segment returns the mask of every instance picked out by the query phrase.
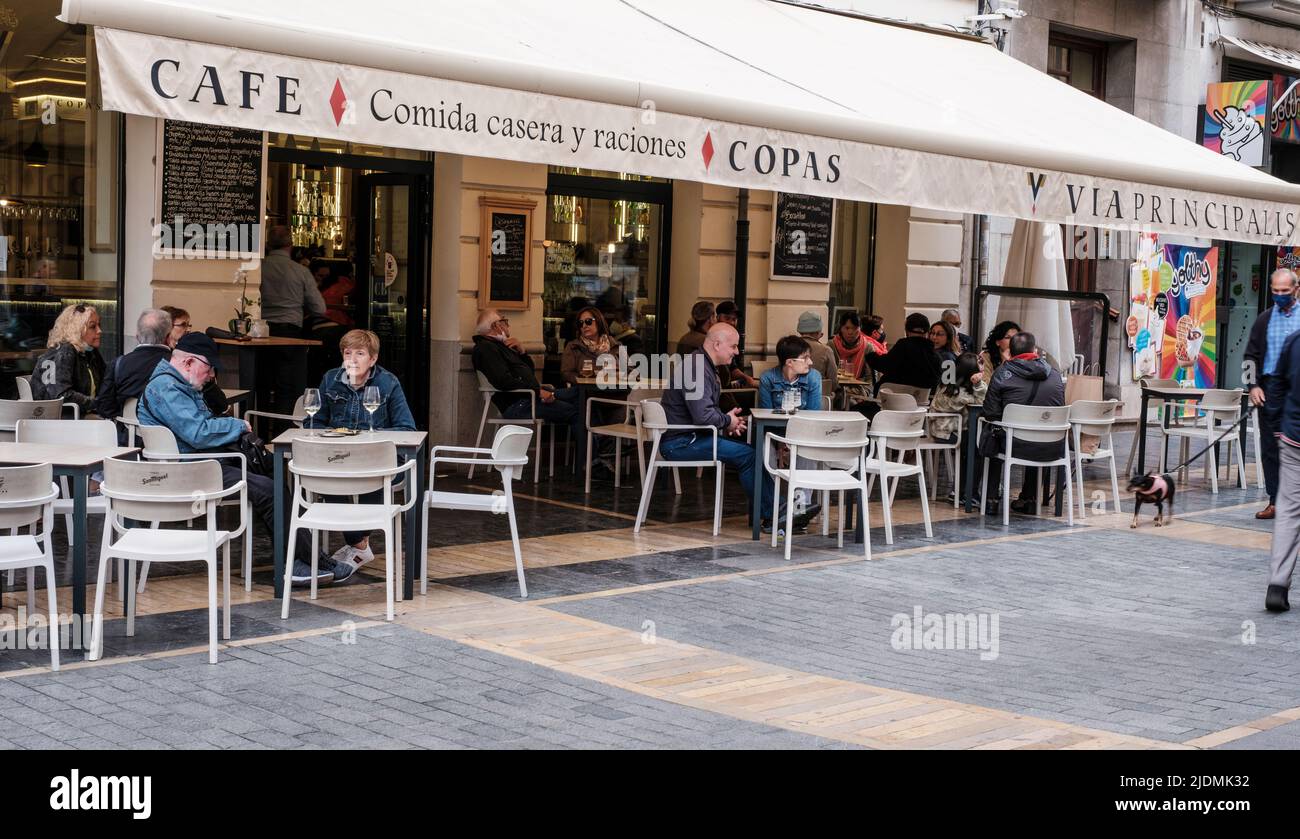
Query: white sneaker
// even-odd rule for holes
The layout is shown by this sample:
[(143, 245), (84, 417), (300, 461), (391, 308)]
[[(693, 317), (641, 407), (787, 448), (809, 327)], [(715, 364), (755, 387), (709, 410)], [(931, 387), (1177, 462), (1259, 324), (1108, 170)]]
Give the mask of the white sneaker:
[(345, 545), (332, 555), (331, 559), (337, 563), (348, 563), (357, 569), (373, 561), (375, 557), (372, 549), (368, 546), (362, 550), (349, 545)]

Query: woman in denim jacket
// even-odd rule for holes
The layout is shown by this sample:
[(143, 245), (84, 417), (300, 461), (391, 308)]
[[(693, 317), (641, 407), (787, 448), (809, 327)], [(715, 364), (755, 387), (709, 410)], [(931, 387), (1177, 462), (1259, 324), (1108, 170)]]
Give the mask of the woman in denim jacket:
[[(371, 331), (355, 329), (346, 333), (339, 342), (344, 366), (326, 371), (320, 385), (321, 409), (314, 417), (308, 417), (306, 428), (344, 428), (364, 431), (371, 427), (371, 417), (362, 404), (365, 387), (376, 386), (380, 393), (380, 404), (373, 416), (373, 427), (378, 430), (416, 431), (414, 420), (398, 378), (390, 372), (377, 365), (380, 344), (378, 336)], [(356, 570), (374, 559), (374, 554), (369, 545), (369, 534), (364, 532), (345, 532), (345, 545), (332, 555), (336, 583), (349, 578)], [(360, 496), (360, 503), (379, 503), (382, 499), (382, 491)]]

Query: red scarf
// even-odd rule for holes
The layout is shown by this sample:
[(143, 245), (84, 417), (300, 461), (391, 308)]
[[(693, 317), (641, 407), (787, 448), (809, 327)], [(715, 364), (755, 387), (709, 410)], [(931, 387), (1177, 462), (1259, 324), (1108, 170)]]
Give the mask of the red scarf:
[(864, 364), (865, 353), (867, 346), (866, 341), (860, 339), (854, 347), (847, 347), (842, 340), (841, 336), (837, 334), (832, 338), (832, 343), (840, 360), (848, 363), (855, 378), (861, 378)]
[(1039, 358), (1037, 352), (1027, 352), (1012, 356), (1012, 359), (1019, 360), (1035, 360)]

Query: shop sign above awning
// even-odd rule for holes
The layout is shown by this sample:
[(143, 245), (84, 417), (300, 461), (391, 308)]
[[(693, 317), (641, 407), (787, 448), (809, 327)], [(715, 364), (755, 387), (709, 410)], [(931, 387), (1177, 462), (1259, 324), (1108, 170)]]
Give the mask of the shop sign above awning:
[[(601, 76), (588, 55), (575, 53), (571, 67), (543, 67), (523, 31), (489, 42), (465, 41), (484, 21), (463, 26), (459, 42), (441, 29), (430, 31), (424, 53), (396, 47), (365, 53), (365, 66), (281, 53), (361, 57), (364, 31), (349, 40), (322, 31), (303, 36), (301, 19), (278, 32), (264, 19), (245, 25), (230, 7), (219, 15), (183, 2), (67, 2), (64, 17), (85, 22), (119, 21), (128, 28), (96, 27), (96, 51), (104, 108), (136, 114), (431, 151), (648, 175), (733, 186), (1036, 220), (1273, 244), (1300, 244), (1300, 188), (1220, 156), (1073, 89), (978, 42), (760, 0), (719, 0), (743, 31), (714, 27), (689, 33), (689, 5), (675, 0), (579, 1), (589, 13), (564, 15), (578, 27), (592, 15), (632, 15), (610, 23), (621, 49), (659, 54), (626, 64), (656, 78), (636, 82)], [(543, 25), (541, 4), (434, 2), (454, 31), (457, 16), (499, 15), (498, 24)], [(199, 34), (199, 23), (224, 45), (134, 28)], [(465, 56), (464, 49), (498, 49), (492, 56)], [(375, 0), (374, 14), (382, 18), (392, 2)], [(917, 90), (895, 88), (913, 72)], [(861, 49), (843, 51), (846, 37)]]

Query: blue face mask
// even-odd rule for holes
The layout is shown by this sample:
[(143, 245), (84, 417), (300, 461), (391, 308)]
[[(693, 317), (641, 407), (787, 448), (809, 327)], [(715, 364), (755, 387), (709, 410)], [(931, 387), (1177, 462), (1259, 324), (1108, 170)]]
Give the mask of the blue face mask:
[(1290, 294), (1272, 294), (1273, 301), (1276, 306), (1284, 310), (1289, 310), (1295, 301), (1295, 297)]

